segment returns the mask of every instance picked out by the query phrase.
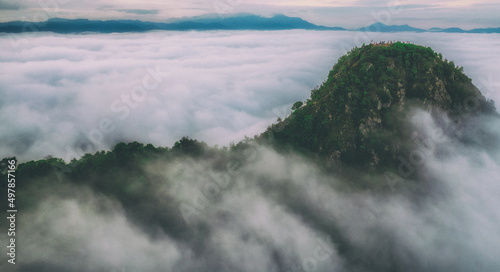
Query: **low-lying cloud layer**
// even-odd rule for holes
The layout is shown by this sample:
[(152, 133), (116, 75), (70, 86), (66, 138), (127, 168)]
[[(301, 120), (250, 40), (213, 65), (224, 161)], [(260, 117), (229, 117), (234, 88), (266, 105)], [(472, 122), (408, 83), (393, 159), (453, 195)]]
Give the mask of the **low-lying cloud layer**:
[[(228, 167), (223, 171), (215, 169), (211, 160), (178, 159), (174, 161), (158, 161), (151, 164), (146, 171), (157, 177), (149, 191), (138, 185), (140, 199), (131, 205), (103, 195), (99, 192), (64, 183), (57, 187), (50, 187), (49, 192), (36, 207), (25, 211), (18, 220), (20, 226), (18, 247), (19, 271), (97, 271), (347, 271), (351, 272), (376, 271), (499, 271), (500, 233), (499, 192), (500, 152), (465, 145), (447, 136), (426, 112), (418, 112), (412, 120), (416, 133), (435, 143), (431, 153), (418, 168), (425, 178), (416, 183), (412, 178), (394, 183), (385, 182), (384, 176), (362, 177), (386, 188), (382, 190), (351, 189), (345, 184), (353, 184), (359, 181), (325, 175), (311, 162), (294, 155), (284, 156), (262, 147), (254, 147), (246, 152), (246, 162), (240, 167)], [(498, 137), (499, 120), (478, 120), (494, 137)], [(130, 212), (140, 206), (140, 215)], [(34, 195), (44, 195), (44, 191), (36, 190)], [(176, 224), (183, 227), (176, 229), (168, 226)], [(10, 265), (2, 261), (0, 268)], [(170, 221), (161, 221), (168, 214)]]
[(260, 133), (279, 117), (285, 117), (295, 101), (308, 99), (312, 87), (320, 85), (337, 59), (353, 47), (372, 40), (406, 40), (431, 47), (464, 68), (466, 72), (487, 97), (500, 101), (498, 71), (500, 39), (499, 35), (427, 34), (404, 33), (394, 34), (299, 31), (246, 32), (155, 32), (138, 34), (84, 35), (58, 35), (39, 33), (24, 35), (4, 35), (0, 37), (0, 44), (3, 49), (0, 53), (0, 157), (15, 156), (22, 161), (42, 158), (50, 154), (68, 160), (86, 153), (110, 148), (119, 141), (139, 141), (168, 147), (184, 135), (214, 144), (225, 145)]

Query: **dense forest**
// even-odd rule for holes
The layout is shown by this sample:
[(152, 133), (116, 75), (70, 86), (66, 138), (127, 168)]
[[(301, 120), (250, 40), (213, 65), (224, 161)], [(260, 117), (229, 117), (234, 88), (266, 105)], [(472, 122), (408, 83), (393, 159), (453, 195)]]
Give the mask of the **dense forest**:
[(397, 166), (399, 154), (409, 152), (416, 147), (407, 143), (412, 131), (407, 126), (408, 118), (413, 110), (418, 108), (433, 112), (445, 113), (456, 122), (461, 122), (481, 114), (496, 114), (493, 102), (486, 99), (463, 72), (463, 68), (448, 60), (430, 48), (402, 42), (381, 42), (352, 49), (348, 54), (341, 57), (330, 72), (328, 78), (322, 85), (311, 92), (311, 98), (304, 103), (300, 101), (294, 104), (292, 115), (269, 128), (262, 136), (278, 145), (292, 146), (296, 149), (319, 155), (334, 162), (339, 160), (346, 164), (381, 169)]

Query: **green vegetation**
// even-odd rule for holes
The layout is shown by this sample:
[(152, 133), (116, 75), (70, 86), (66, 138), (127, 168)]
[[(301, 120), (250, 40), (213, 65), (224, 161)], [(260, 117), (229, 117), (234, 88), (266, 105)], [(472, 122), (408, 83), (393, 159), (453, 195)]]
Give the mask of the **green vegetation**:
[[(438, 108), (455, 118), (466, 118), (463, 113), (474, 114), (495, 112), (493, 105), (482, 96), (479, 91), (454, 63), (446, 60), (429, 48), (409, 44), (395, 43), (384, 45), (368, 45), (354, 49), (338, 61), (323, 84), (311, 92), (311, 98), (304, 102), (299, 101), (293, 104), (291, 115), (275, 124), (254, 140), (247, 139), (228, 148), (210, 147), (205, 143), (185, 137), (176, 142), (171, 148), (157, 147), (136, 142), (118, 144), (110, 151), (99, 151), (68, 162), (50, 156), (42, 160), (21, 163), (17, 168), (16, 201), (26, 212), (35, 207), (49, 196), (55, 195), (70, 199), (79, 197), (75, 189), (94, 192), (118, 202), (124, 209), (128, 218), (152, 234), (160, 229), (181, 240), (188, 240), (195, 234), (203, 238), (206, 229), (201, 225), (188, 232), (172, 187), (182, 178), (177, 174), (176, 163), (203, 165), (209, 173), (202, 169), (192, 171), (203, 171), (205, 176), (212, 174), (223, 176), (248, 161), (251, 142), (269, 145), (279, 150), (298, 152), (308, 156), (329, 170), (351, 181), (343, 187), (376, 190), (387, 187), (380, 175), (370, 175), (370, 171), (356, 171), (358, 167), (378, 172), (397, 169), (397, 157), (412, 149), (411, 132), (406, 119), (413, 106), (427, 109)], [(7, 195), (6, 183), (0, 183), (0, 194)], [(158, 195), (158, 187), (168, 188), (160, 197), (149, 197)], [(0, 163), (5, 170), (9, 159), (3, 159)], [(470, 101), (476, 101), (477, 107), (470, 109)]]
[[(328, 165), (339, 161), (351, 166), (374, 167), (382, 168), (396, 166), (396, 157), (412, 147), (407, 142), (410, 132), (405, 125), (408, 112), (414, 107), (429, 109), (438, 108), (457, 118), (464, 114), (489, 113), (495, 112), (492, 102), (485, 99), (467, 76), (452, 61), (448, 61), (428, 47), (398, 42), (383, 44), (372, 44), (352, 49), (348, 54), (341, 57), (330, 72), (326, 81), (311, 92), (311, 98), (304, 102), (299, 101), (293, 104), (291, 115), (284, 120), (280, 119), (265, 132), (256, 138), (257, 142), (270, 144), (282, 150), (289, 148), (322, 160)], [(150, 144), (146, 145), (137, 142), (117, 144), (112, 151), (102, 151), (84, 156), (67, 163), (61, 159), (49, 157), (43, 160), (26, 162), (19, 165), (20, 181), (19, 187), (40, 183), (42, 187), (65, 179), (94, 188), (123, 200), (124, 205), (136, 197), (137, 188), (145, 188), (153, 178), (143, 171), (149, 163), (158, 160), (173, 161), (183, 156), (196, 160), (211, 159), (215, 169), (222, 169), (229, 160), (242, 157), (242, 150), (248, 147), (248, 139), (228, 148), (212, 148), (202, 142), (184, 137), (174, 144), (172, 148), (156, 148)], [(471, 111), (469, 103), (473, 100), (478, 103)]]
[[(133, 142), (116, 144), (112, 150), (90, 153), (69, 162), (49, 156), (42, 160), (21, 163), (16, 170), (15, 199), (20, 220), (19, 237), (26, 242), (19, 248), (20, 252), (27, 248), (38, 256), (21, 263), (20, 271), (64, 271), (66, 263), (74, 269), (81, 263), (89, 271), (113, 271), (115, 264), (127, 263), (122, 258), (134, 258), (137, 252), (153, 253), (153, 259), (145, 259), (137, 254), (139, 265), (126, 271), (140, 271), (145, 263), (158, 258), (181, 261), (173, 271), (192, 271), (183, 263), (193, 263), (196, 271), (238, 271), (237, 265), (205, 267), (222, 260), (232, 244), (258, 245), (273, 252), (270, 256), (276, 263), (270, 270), (286, 270), (288, 261), (296, 266), (296, 252), (287, 248), (284, 254), (272, 243), (276, 228), (291, 223), (305, 223), (285, 235), (317, 233), (327, 236), (346, 271), (428, 271), (434, 265), (426, 260), (421, 266), (411, 247), (406, 248), (398, 241), (393, 228), (385, 228), (391, 219), (400, 220), (401, 210), (416, 222), (430, 221), (431, 238), (463, 219), (463, 213), (451, 221), (436, 221), (435, 218), (447, 217), (446, 198), (456, 192), (447, 190), (455, 181), (428, 182), (442, 179), (442, 172), (403, 177), (401, 171), (380, 172), (397, 169), (397, 157), (412, 149), (412, 130), (406, 121), (413, 107), (446, 113), (454, 120), (462, 120), (476, 114), (496, 112), (493, 105), (482, 96), (460, 69), (429, 48), (404, 43), (365, 45), (340, 58), (323, 84), (311, 92), (311, 100), (294, 102), (290, 116), (269, 127), (263, 134), (226, 148), (209, 147), (206, 143), (184, 137), (168, 148)], [(266, 150), (255, 149), (256, 142), (285, 152), (302, 153), (328, 167), (310, 167), (310, 161), (298, 156), (279, 157)], [(92, 261), (102, 262), (91, 254), (111, 252), (110, 266), (87, 268)], [(351, 226), (371, 236), (366, 245), (351, 237), (349, 230)], [(7, 158), (0, 161), (0, 172), (6, 178), (9, 161), (16, 158)], [(7, 196), (7, 182), (0, 182), (0, 195)], [(483, 136), (486, 141), (498, 145), (498, 137)], [(131, 251), (115, 252), (130, 241)], [(269, 218), (280, 222), (269, 222), (269, 229), (259, 221)], [(8, 230), (10, 221), (2, 220), (0, 229)], [(324, 175), (318, 169), (332, 171), (334, 175)], [(454, 271), (438, 265), (437, 271)], [(60, 262), (52, 257), (59, 256), (69, 261)], [(474, 260), (465, 270), (478, 266)], [(320, 237), (314, 235), (314, 244), (319, 244)], [(430, 213), (419, 209), (429, 205)], [(478, 169), (475, 165), (462, 173)], [(126, 239), (127, 243), (118, 243), (117, 239)], [(105, 244), (104, 251), (94, 249)], [(399, 194), (383, 198), (395, 191)], [(445, 207), (444, 213), (435, 207)], [(153, 271), (146, 266), (142, 271)], [(31, 243), (40, 247), (29, 248)]]
[[(127, 211), (127, 215), (142, 226), (152, 230), (158, 227), (181, 238), (186, 227), (185, 222), (179, 210), (179, 204), (167, 195), (162, 198), (163, 203), (158, 203), (157, 198), (145, 196), (156, 196), (159, 184), (174, 184), (177, 180), (166, 180), (167, 176), (176, 176), (170, 173), (164, 176), (160, 174), (178, 161), (187, 162), (201, 162), (214, 171), (225, 173), (228, 163), (232, 167), (240, 165), (246, 160), (245, 156), (248, 144), (244, 141), (228, 148), (212, 148), (203, 142), (184, 137), (175, 143), (172, 148), (157, 147), (136, 142), (126, 143), (122, 142), (117, 144), (111, 151), (100, 151), (93, 154), (86, 154), (80, 158), (67, 163), (61, 159), (49, 157), (43, 160), (31, 161), (19, 164), (16, 173), (16, 202), (26, 212), (40, 204), (47, 196), (58, 195), (70, 199), (75, 197), (74, 185), (83, 190), (90, 189), (119, 202)], [(0, 183), (0, 191), (3, 195), (7, 194), (7, 183)], [(8, 160), (13, 158), (7, 158), (2, 160), (0, 164), (6, 165)]]
[(403, 139), (407, 136), (404, 130), (404, 121), (412, 107), (420, 107), (425, 109), (438, 108), (446, 112), (452, 117), (458, 117), (470, 109), (471, 100), (477, 102), (473, 111), (477, 113), (491, 113), (495, 111), (492, 102), (485, 99), (467, 76), (463, 74), (463, 69), (456, 66), (452, 61), (448, 61), (430, 48), (406, 43), (397, 42), (364, 45), (353, 49), (346, 55), (342, 56), (330, 72), (328, 78), (322, 85), (311, 92), (311, 98), (305, 105), (294, 103), (293, 114), (279, 124), (274, 125), (261, 135), (261, 140), (267, 140), (282, 148), (289, 147), (308, 153), (318, 154), (330, 161), (339, 160), (350, 165), (367, 166), (373, 167), (382, 165), (393, 166), (397, 155), (395, 151), (404, 147)]

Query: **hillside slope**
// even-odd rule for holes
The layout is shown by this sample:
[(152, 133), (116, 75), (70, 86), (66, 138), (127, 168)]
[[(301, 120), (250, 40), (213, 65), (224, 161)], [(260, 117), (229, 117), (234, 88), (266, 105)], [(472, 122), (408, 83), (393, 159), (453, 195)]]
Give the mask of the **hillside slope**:
[(463, 72), (462, 68), (456, 67), (453, 61), (448, 61), (430, 48), (400, 42), (392, 43), (383, 43), (371, 44), (352, 49), (348, 54), (341, 57), (330, 72), (326, 81), (318, 88), (311, 92), (311, 98), (304, 103), (300, 102), (295, 103), (292, 114), (284, 120), (272, 126), (261, 135), (261, 139), (266, 139), (281, 147), (288, 146), (324, 157), (330, 162), (340, 161), (347, 164), (365, 167), (386, 166), (395, 166), (398, 155), (411, 150), (412, 146), (407, 141), (411, 135), (407, 120), (411, 110), (419, 108), (429, 111), (436, 115), (444, 113), (455, 121), (481, 114), (495, 114), (493, 102), (486, 99)]

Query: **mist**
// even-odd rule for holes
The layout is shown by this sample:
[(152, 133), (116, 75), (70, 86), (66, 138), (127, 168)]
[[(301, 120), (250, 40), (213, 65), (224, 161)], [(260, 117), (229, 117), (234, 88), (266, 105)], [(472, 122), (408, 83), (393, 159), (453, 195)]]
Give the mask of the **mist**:
[(230, 32), (154, 32), (137, 34), (85, 35), (61, 35), (38, 33), (0, 36), (0, 43), (3, 49), (0, 55), (0, 157), (15, 156), (21, 161), (44, 158), (47, 154), (68, 160), (101, 150), (109, 150), (118, 142), (135, 140), (160, 146), (171, 146), (183, 136), (199, 139), (211, 145), (226, 146), (261, 133), (278, 118), (285, 118), (290, 112), (291, 105), (297, 101), (305, 101), (314, 87), (321, 84), (338, 58), (352, 48), (374, 40), (402, 40), (431, 47), (459, 65), (488, 98), (500, 101), (498, 74), (500, 36), (496, 34), (481, 34), (405, 33), (389, 34), (362, 32), (309, 31), (294, 30), (261, 32), (252, 31)]
[[(500, 235), (497, 230), (500, 224), (499, 197), (500, 149), (464, 142), (448, 132), (451, 128), (436, 121), (427, 111), (417, 110), (407, 120), (416, 134), (432, 144), (426, 152), (414, 175), (390, 181), (385, 176), (364, 173), (354, 176), (327, 174), (310, 160), (292, 153), (282, 154), (262, 145), (251, 145), (241, 151), (239, 159), (220, 166), (217, 159), (178, 157), (172, 160), (155, 159), (144, 170), (149, 182), (130, 185), (140, 198), (131, 204), (118, 195), (112, 195), (69, 181), (25, 191), (40, 202), (21, 214), (19, 237), (19, 271), (107, 271), (499, 271)], [(496, 117), (481, 117), (468, 133), (482, 133), (498, 142), (500, 122)], [(359, 182), (377, 186), (360, 187)]]
[[(216, 155), (203, 157), (179, 156), (172, 159), (156, 159), (141, 169), (141, 176), (133, 183), (122, 183), (125, 177), (135, 175), (126, 166), (114, 176), (94, 177), (95, 183), (41, 176), (21, 188), (19, 197), (26, 202), (18, 216), (17, 264), (14, 271), (300, 271), (364, 272), (373, 271), (500, 271), (500, 239), (500, 180), (500, 121), (495, 117), (477, 117), (460, 128), (443, 116), (437, 117), (418, 109), (407, 118), (415, 138), (430, 144), (419, 146), (422, 156), (409, 176), (396, 173), (375, 174), (361, 169), (356, 174), (328, 173), (311, 159), (291, 152), (280, 153), (267, 146), (250, 144), (229, 161)], [(306, 100), (315, 86), (321, 84), (337, 59), (353, 47), (372, 40), (403, 40), (431, 47), (459, 65), (488, 98), (500, 103), (498, 75), (500, 36), (471, 34), (365, 33), (297, 31), (261, 32), (244, 31), (240, 32), (159, 32), (111, 35), (60, 35), (37, 33), (17, 39), (8, 35), (0, 36), (0, 43), (4, 49), (0, 54), (0, 157), (15, 156), (22, 162), (52, 155), (67, 160), (100, 150), (110, 150), (120, 141), (136, 141), (169, 147), (184, 135), (213, 145), (225, 146), (262, 132), (278, 118), (286, 118), (294, 101)], [(12, 268), (3, 255), (0, 264), (1, 272)], [(127, 196), (105, 189), (117, 185)], [(6, 232), (0, 232), (0, 241), (7, 241)]]

